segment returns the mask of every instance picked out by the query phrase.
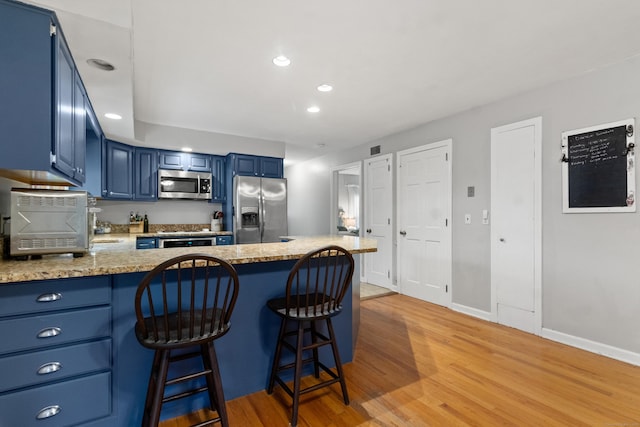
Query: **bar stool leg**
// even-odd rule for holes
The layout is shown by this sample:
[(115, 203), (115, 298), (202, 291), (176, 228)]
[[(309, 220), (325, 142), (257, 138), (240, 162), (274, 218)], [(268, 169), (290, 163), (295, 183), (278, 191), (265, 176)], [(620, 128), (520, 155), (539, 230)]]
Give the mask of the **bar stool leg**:
[[(313, 354), (314, 374), (315, 378), (319, 378), (320, 373), (319, 360), (319, 356), (318, 347), (314, 347), (312, 350)], [(317, 334), (316, 321), (311, 319), (310, 324), (310, 332), (312, 344), (316, 344), (318, 340), (317, 338)]]
[(331, 346), (339, 378), (345, 404), (349, 406), (349, 399), (347, 390), (346, 383), (338, 350), (334, 332), (331, 320), (331, 317), (326, 319), (328, 329)]
[(215, 350), (213, 343), (206, 344), (201, 344), (201, 350), (203, 358), (204, 369), (212, 371), (206, 377), (211, 408), (212, 409), (217, 411), (222, 427), (228, 427), (229, 425), (228, 418), (222, 385), (219, 367)]
[(275, 384), (275, 380), (279, 366), (282, 350), (282, 342), (284, 338), (286, 327), (286, 319), (282, 318), (281, 324), (276, 347), (276, 351), (274, 357), (269, 383), (267, 390), (267, 394), (272, 394)]
[(151, 404), (148, 411), (145, 410), (142, 426), (145, 427), (153, 427), (158, 426), (167, 376), (169, 364), (170, 350), (156, 350), (156, 354), (154, 357), (154, 362), (151, 376), (155, 378), (156, 383), (154, 388), (147, 393), (151, 394)]
[(296, 350), (294, 374), (293, 404), (292, 413), (291, 427), (297, 427), (298, 411), (301, 384), (302, 364), (304, 332), (304, 321), (298, 321), (298, 326), (296, 346)]

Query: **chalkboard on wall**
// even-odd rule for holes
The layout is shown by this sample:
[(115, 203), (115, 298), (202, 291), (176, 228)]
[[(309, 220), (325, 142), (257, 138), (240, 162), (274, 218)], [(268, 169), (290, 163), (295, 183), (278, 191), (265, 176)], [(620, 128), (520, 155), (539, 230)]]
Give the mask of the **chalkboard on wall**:
[(613, 212), (635, 212), (634, 118), (622, 121), (562, 133), (563, 188), (563, 213)]

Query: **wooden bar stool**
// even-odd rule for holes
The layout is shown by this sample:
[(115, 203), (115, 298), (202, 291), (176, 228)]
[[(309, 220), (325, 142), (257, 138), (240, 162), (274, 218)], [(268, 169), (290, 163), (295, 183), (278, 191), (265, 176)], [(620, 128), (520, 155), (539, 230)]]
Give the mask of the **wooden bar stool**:
[[(219, 369), (213, 341), (227, 333), (230, 327), (230, 319), (238, 294), (238, 275), (233, 266), (226, 260), (201, 254), (188, 254), (167, 260), (146, 274), (138, 286), (135, 301), (136, 322), (135, 333), (140, 344), (155, 351), (148, 387), (142, 423), (142, 427), (157, 426), (163, 403), (184, 398), (207, 390), (211, 409), (217, 412), (217, 416), (199, 424), (201, 426), (221, 422), (222, 426), (229, 426)], [(170, 363), (196, 357), (202, 358), (202, 369), (167, 380)], [(187, 382), (197, 387), (165, 397), (165, 387)], [(182, 351), (172, 357), (172, 351), (192, 347), (195, 351), (188, 352)], [(205, 382), (197, 379), (205, 377)]]
[[(331, 318), (339, 314), (342, 309), (341, 303), (351, 283), (354, 269), (354, 259), (349, 252), (338, 246), (327, 246), (308, 253), (296, 263), (289, 274), (284, 297), (267, 301), (267, 307), (282, 318), (281, 325), (267, 391), (271, 395), (276, 382), (293, 398), (291, 427), (297, 426), (299, 399), (301, 395), (340, 382), (344, 403), (349, 404), (348, 394)], [(302, 366), (313, 363), (314, 376), (318, 379), (315, 384), (301, 389)], [(331, 347), (335, 369), (330, 368), (319, 360), (319, 348), (326, 345)], [(293, 390), (283, 380), (281, 373), (288, 370), (293, 370)], [(281, 363), (283, 348), (295, 354), (293, 363)], [(320, 380), (320, 370), (328, 374), (329, 378)], [(287, 331), (287, 324), (296, 325), (293, 329)], [(327, 333), (321, 332), (322, 325), (326, 326)]]

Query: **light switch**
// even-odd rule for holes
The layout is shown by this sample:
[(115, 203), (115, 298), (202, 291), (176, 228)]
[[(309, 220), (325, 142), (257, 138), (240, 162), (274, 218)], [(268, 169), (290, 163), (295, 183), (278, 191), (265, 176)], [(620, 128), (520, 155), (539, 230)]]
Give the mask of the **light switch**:
[(471, 214), (465, 214), (465, 224), (471, 224)]
[(488, 209), (487, 211), (486, 209), (482, 211), (482, 224), (486, 225), (489, 224), (489, 220)]

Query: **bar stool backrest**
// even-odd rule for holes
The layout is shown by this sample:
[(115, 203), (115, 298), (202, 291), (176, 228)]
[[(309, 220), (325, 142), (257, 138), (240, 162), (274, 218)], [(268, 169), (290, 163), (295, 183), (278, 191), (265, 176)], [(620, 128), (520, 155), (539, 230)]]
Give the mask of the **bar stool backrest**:
[(202, 254), (188, 254), (173, 258), (162, 263), (146, 274), (138, 286), (135, 298), (135, 309), (137, 321), (135, 328), (137, 338), (143, 346), (154, 349), (186, 347), (206, 343), (225, 334), (230, 329), (230, 319), (238, 294), (238, 276), (234, 267), (226, 260)]
[(354, 258), (346, 249), (335, 245), (331, 245), (309, 252), (295, 264), (289, 275), (286, 288), (286, 299), (285, 308), (280, 312), (284, 316), (297, 319), (331, 317), (339, 313), (342, 308), (342, 301), (351, 283), (354, 269)]

